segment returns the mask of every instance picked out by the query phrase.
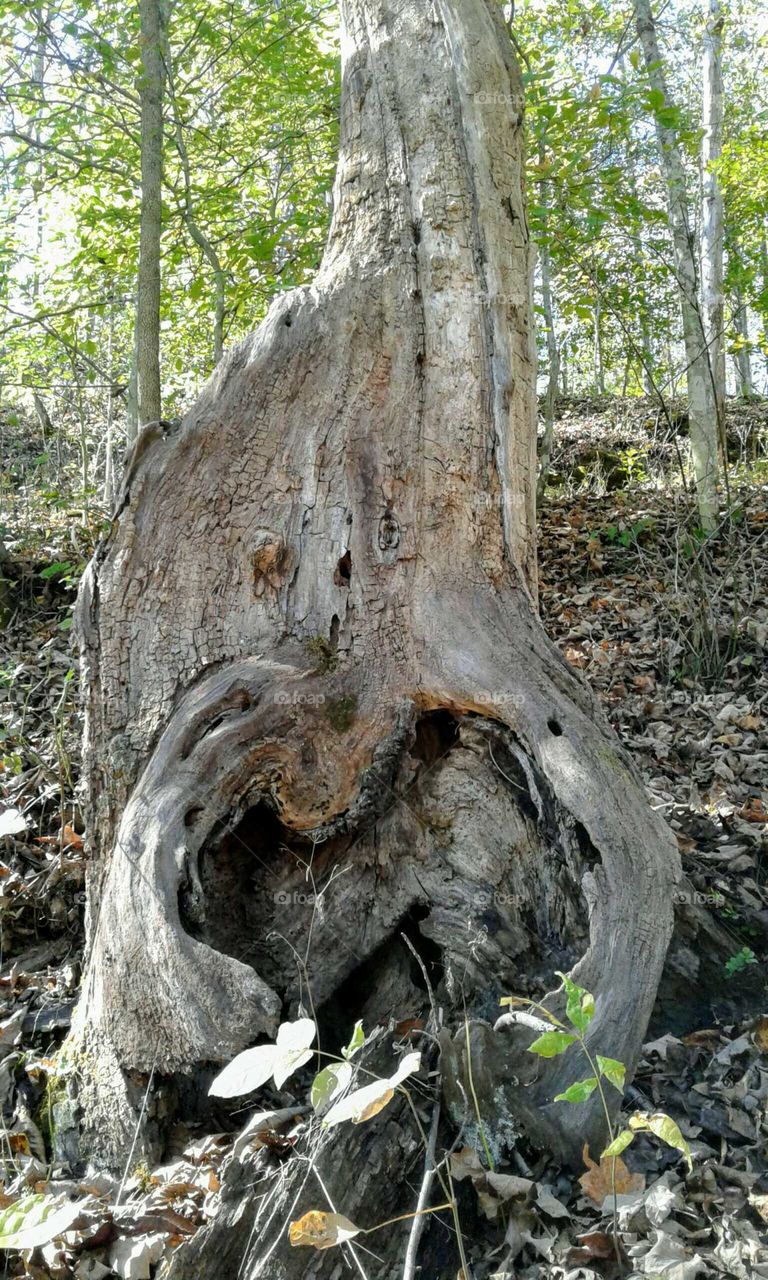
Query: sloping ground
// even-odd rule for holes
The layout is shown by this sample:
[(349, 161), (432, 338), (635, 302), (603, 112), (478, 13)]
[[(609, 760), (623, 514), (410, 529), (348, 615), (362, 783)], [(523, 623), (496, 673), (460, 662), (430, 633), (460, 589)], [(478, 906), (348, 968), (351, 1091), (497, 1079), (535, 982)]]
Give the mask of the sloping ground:
[[(684, 401), (670, 400), (662, 407), (654, 400), (647, 398), (580, 397), (559, 399), (556, 404), (555, 433), (550, 483), (594, 492), (659, 485), (682, 489), (682, 466), (687, 457), (687, 406)], [(733, 469), (766, 461), (766, 442), (768, 438), (768, 402), (728, 400), (726, 407), (726, 428), (729, 462)]]
[[(612, 1177), (594, 1166), (580, 1182), (520, 1148), (511, 1163), (489, 1174), (476, 1154), (460, 1147), (451, 1158), (465, 1247), (474, 1275), (579, 1280), (593, 1276), (768, 1277), (768, 1155), (768, 1025), (764, 967), (768, 926), (765, 844), (768, 831), (767, 510), (764, 490), (754, 485), (735, 493), (732, 515), (712, 544), (684, 530), (678, 490), (635, 487), (601, 496), (586, 482), (584, 494), (548, 499), (541, 521), (541, 596), (544, 619), (565, 657), (592, 684), (680, 841), (687, 881), (680, 891), (680, 914), (702, 903), (732, 940), (732, 955), (707, 966), (705, 956), (682, 944), (672, 956), (669, 990), (660, 999), (637, 1077), (626, 1093), (626, 1112), (662, 1110), (672, 1115), (692, 1148), (692, 1172), (675, 1151), (643, 1135), (635, 1140), (617, 1171), (618, 1215), (614, 1239)], [(217, 1210), (221, 1182), (253, 1179), (312, 1140), (299, 1106), (306, 1101), (303, 1074), (279, 1091), (260, 1090), (254, 1105), (288, 1107), (288, 1120), (255, 1123), (240, 1141), (236, 1137), (251, 1111), (221, 1109), (215, 1135), (191, 1124), (174, 1126), (163, 1168), (128, 1167), (124, 1179), (86, 1176), (67, 1162), (69, 1092), (78, 1064), (57, 1059), (79, 981), (84, 866), (81, 823), (75, 796), (78, 733), (74, 669), (66, 627), (77, 571), (92, 536), (61, 502), (59, 519), (30, 518), (28, 502), (16, 505), (6, 523), (12, 617), (0, 641), (4, 837), (0, 841), (2, 956), (0, 960), (0, 1099), (3, 1109), (1, 1206), (35, 1190), (61, 1197), (61, 1236), (41, 1249), (7, 1253), (7, 1275), (68, 1278), (147, 1277)], [(591, 408), (574, 419), (560, 445), (582, 453), (614, 428)], [(443, 1212), (425, 1239), (422, 1276), (430, 1277), (430, 1248), (450, 1246), (451, 1216)], [(419, 1046), (419, 1021), (388, 1029), (397, 1045)], [(429, 1083), (422, 1074), (419, 1094), (431, 1114)], [(414, 1166), (414, 1207), (423, 1169)], [(439, 1140), (450, 1146), (456, 1135), (440, 1130)]]

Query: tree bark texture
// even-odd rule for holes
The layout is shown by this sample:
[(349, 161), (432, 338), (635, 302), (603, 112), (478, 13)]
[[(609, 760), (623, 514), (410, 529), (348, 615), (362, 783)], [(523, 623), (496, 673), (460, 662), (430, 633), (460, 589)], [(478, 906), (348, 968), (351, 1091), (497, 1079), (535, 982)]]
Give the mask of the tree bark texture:
[(165, 68), (163, 52), (165, 13), (165, 0), (139, 0), (141, 72), (139, 83), (141, 158), (141, 192), (140, 237), (136, 311), (136, 345), (138, 396), (138, 422), (140, 427), (160, 420), (161, 413), (160, 340), (161, 262), (163, 151), (163, 107)]
[[(139, 1148), (160, 1139), (159, 1095), (174, 1096), (304, 1006), (316, 1010), (325, 1045), (340, 1046), (358, 1016), (369, 1026), (425, 1002), (402, 933), (424, 958), (447, 1016), (442, 1046), (449, 1118), (462, 1125), (470, 1044), (487, 1134), (500, 1151), (516, 1134), (569, 1160), (604, 1133), (597, 1107), (570, 1108), (551, 1099), (573, 1076), (573, 1064), (525, 1054), (534, 1032), (496, 1025), (499, 997), (509, 991), (553, 991), (555, 969), (568, 969), (597, 996), (589, 1043), (633, 1067), (648, 1020), (672, 926), (672, 891), (680, 871), (675, 846), (586, 688), (547, 640), (535, 610), (535, 417), (528, 230), (522, 191), (524, 97), (496, 0), (343, 0), (343, 103), (333, 225), (317, 280), (276, 300), (259, 331), (225, 358), (179, 429), (143, 431), (130, 457), (117, 515), (84, 580), (78, 622), (87, 692), (86, 770), (91, 804), (89, 959), (73, 1040), (79, 1051), (85, 1143), (99, 1162), (119, 1166), (132, 1142), (149, 1072), (153, 1078)], [(378, 1157), (395, 1173), (374, 1208), (410, 1207), (415, 1136), (397, 1108), (365, 1139), (366, 1125), (325, 1140), (324, 1175), (341, 1212), (370, 1212)], [(214, 1230), (186, 1253), (173, 1275), (219, 1276), (223, 1250), (241, 1248), (242, 1275), (332, 1275), (339, 1258), (288, 1250), (276, 1205), (234, 1189), (221, 1223), (241, 1221), (240, 1241)], [(299, 1204), (298, 1161), (280, 1185)], [(309, 1207), (327, 1207), (312, 1180)]]

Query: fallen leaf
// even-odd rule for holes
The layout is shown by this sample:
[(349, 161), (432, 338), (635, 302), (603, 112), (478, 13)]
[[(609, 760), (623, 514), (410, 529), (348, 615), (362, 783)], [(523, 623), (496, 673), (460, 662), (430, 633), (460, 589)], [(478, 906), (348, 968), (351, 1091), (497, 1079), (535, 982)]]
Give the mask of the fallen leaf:
[(606, 1198), (614, 1194), (625, 1195), (645, 1188), (645, 1177), (641, 1174), (632, 1174), (620, 1156), (602, 1156), (598, 1165), (590, 1158), (588, 1146), (584, 1144), (583, 1157), (587, 1170), (578, 1180), (587, 1196), (600, 1207)]
[(300, 1219), (289, 1224), (289, 1240), (292, 1247), (309, 1246), (321, 1250), (337, 1246), (353, 1238), (360, 1233), (361, 1229), (357, 1227), (348, 1219), (342, 1215), (317, 1211), (309, 1211)]
[(761, 1053), (768, 1053), (768, 1015), (761, 1015), (753, 1025), (750, 1032), (753, 1042)]
[(768, 813), (762, 801), (759, 797), (751, 797), (739, 811), (739, 816), (745, 820), (751, 823), (761, 824), (768, 823)]
[(27, 826), (27, 822), (19, 809), (12, 807), (8, 807), (0, 816), (0, 837), (19, 834), (26, 830)]
[(69, 824), (65, 824), (62, 833), (62, 842), (64, 848), (72, 848), (80, 850), (84, 847), (84, 838), (76, 832)]

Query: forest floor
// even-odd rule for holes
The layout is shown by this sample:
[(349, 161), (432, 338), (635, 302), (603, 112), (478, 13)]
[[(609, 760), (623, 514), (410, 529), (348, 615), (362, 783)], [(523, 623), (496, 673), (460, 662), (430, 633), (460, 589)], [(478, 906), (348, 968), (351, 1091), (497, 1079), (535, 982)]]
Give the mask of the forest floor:
[[(703, 539), (687, 516), (691, 502), (674, 476), (684, 409), (669, 423), (643, 402), (572, 401), (560, 406), (553, 479), (540, 520), (540, 605), (550, 636), (593, 688), (679, 842), (685, 874), (677, 906), (705, 905), (733, 942), (718, 982), (702, 981), (700, 958), (691, 952), (683, 978), (690, 996), (681, 1006), (658, 1006), (626, 1107), (669, 1112), (690, 1144), (694, 1165), (689, 1173), (675, 1151), (641, 1140), (628, 1149), (617, 1177), (620, 1268), (613, 1233), (613, 1196), (603, 1167), (576, 1179), (549, 1164), (525, 1165), (525, 1156), (493, 1188), (473, 1152), (453, 1156), (453, 1175), (490, 1218), (483, 1242), (468, 1241), (477, 1280), (491, 1275), (568, 1280), (622, 1276), (768, 1278), (768, 1007), (764, 968), (768, 947), (768, 453), (768, 404), (734, 406), (728, 417), (732, 464), (729, 514), (715, 539)], [(6, 1256), (6, 1275), (142, 1279), (215, 1212), (222, 1168), (259, 1144), (257, 1133), (236, 1146), (237, 1132), (209, 1133), (176, 1127), (162, 1168), (128, 1167), (121, 1179), (84, 1173), (69, 1162), (66, 1069), (56, 1056), (69, 1025), (81, 973), (85, 862), (77, 780), (80, 727), (69, 628), (76, 581), (104, 518), (93, 495), (87, 514), (60, 474), (54, 484), (25, 455), (24, 436), (4, 427), (7, 465), (0, 540), (5, 544), (6, 624), (0, 643), (0, 752), (5, 809), (0, 815), (0, 1104), (2, 1108), (0, 1210), (32, 1191), (60, 1196), (61, 1234), (53, 1244)]]

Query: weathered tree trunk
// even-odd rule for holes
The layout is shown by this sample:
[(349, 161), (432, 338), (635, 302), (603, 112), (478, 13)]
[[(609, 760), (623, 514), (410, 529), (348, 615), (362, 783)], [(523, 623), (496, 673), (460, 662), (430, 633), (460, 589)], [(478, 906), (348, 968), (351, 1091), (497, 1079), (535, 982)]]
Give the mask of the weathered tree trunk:
[(719, 424), (724, 427), (725, 407), (725, 362), (723, 277), (724, 255), (724, 209), (722, 189), (717, 169), (722, 154), (724, 101), (722, 70), (722, 44), (723, 16), (719, 0), (708, 0), (707, 22), (704, 35), (702, 137), (702, 176), (703, 198), (702, 235), (702, 299), (705, 331)]
[[(427, 999), (401, 933), (427, 962), (446, 1021), (443, 1060), (451, 1118), (462, 1121), (469, 1042), (484, 1129), (498, 1153), (517, 1135), (568, 1160), (605, 1132), (594, 1099), (578, 1108), (551, 1101), (579, 1067), (526, 1054), (533, 1031), (494, 1026), (502, 993), (552, 991), (554, 969), (569, 969), (597, 995), (590, 1044), (634, 1066), (670, 935), (678, 853), (586, 689), (546, 639), (535, 609), (535, 424), (528, 231), (522, 193), (522, 91), (496, 0), (342, 0), (344, 66), (341, 144), (330, 238), (316, 283), (278, 298), (258, 332), (226, 358), (177, 432), (144, 431), (129, 460), (118, 514), (85, 579), (78, 615), (88, 699), (85, 759), (91, 804), (89, 961), (75, 1030), (86, 1144), (100, 1163), (121, 1165), (148, 1088), (137, 1150), (161, 1140), (156, 1094), (185, 1106), (204, 1066), (223, 1062), (310, 1001), (328, 1048), (342, 1044), (354, 1022), (412, 1016)], [(282, 1164), (276, 1200), (250, 1170), (228, 1182), (221, 1217), (173, 1263), (176, 1277), (331, 1275), (339, 1257), (287, 1248), (279, 1196), (293, 1209), (328, 1206), (303, 1159)], [(326, 1134), (317, 1167), (338, 1209), (368, 1224), (412, 1207), (419, 1145), (409, 1111), (395, 1108), (367, 1126)], [(403, 1241), (393, 1232), (374, 1246), (385, 1257)], [(369, 1277), (392, 1273), (366, 1259)], [(429, 1272), (456, 1275), (453, 1259)]]
[(136, 350), (138, 397), (138, 423), (140, 427), (160, 420), (161, 414), (160, 337), (162, 196), (163, 156), (163, 101), (165, 77), (163, 50), (163, 30), (165, 19), (165, 0), (140, 0), (141, 75), (140, 79), (141, 191), (140, 238), (136, 312)]
[[(676, 277), (680, 301), (686, 360), (690, 440), (699, 514), (703, 529), (711, 530), (716, 526), (718, 513), (717, 485), (718, 473), (718, 425), (713, 378), (707, 347), (707, 341), (698, 295), (698, 274), (692, 227), (690, 223), (684, 166), (675, 128), (663, 122), (657, 111), (655, 121), (660, 161), (664, 175)], [(668, 110), (673, 105), (659, 48), (650, 0), (634, 0), (636, 24), (651, 87), (663, 96), (664, 105)]]
[[(554, 438), (555, 405), (560, 379), (560, 355), (554, 320), (551, 256), (548, 239), (548, 182), (542, 178), (539, 197), (545, 220), (544, 231), (539, 249), (542, 307), (546, 335), (548, 378), (544, 401), (544, 431), (539, 454), (539, 470), (536, 495), (538, 504), (542, 502), (546, 489)], [(540, 163), (543, 167), (545, 157), (543, 148), (540, 155)]]

